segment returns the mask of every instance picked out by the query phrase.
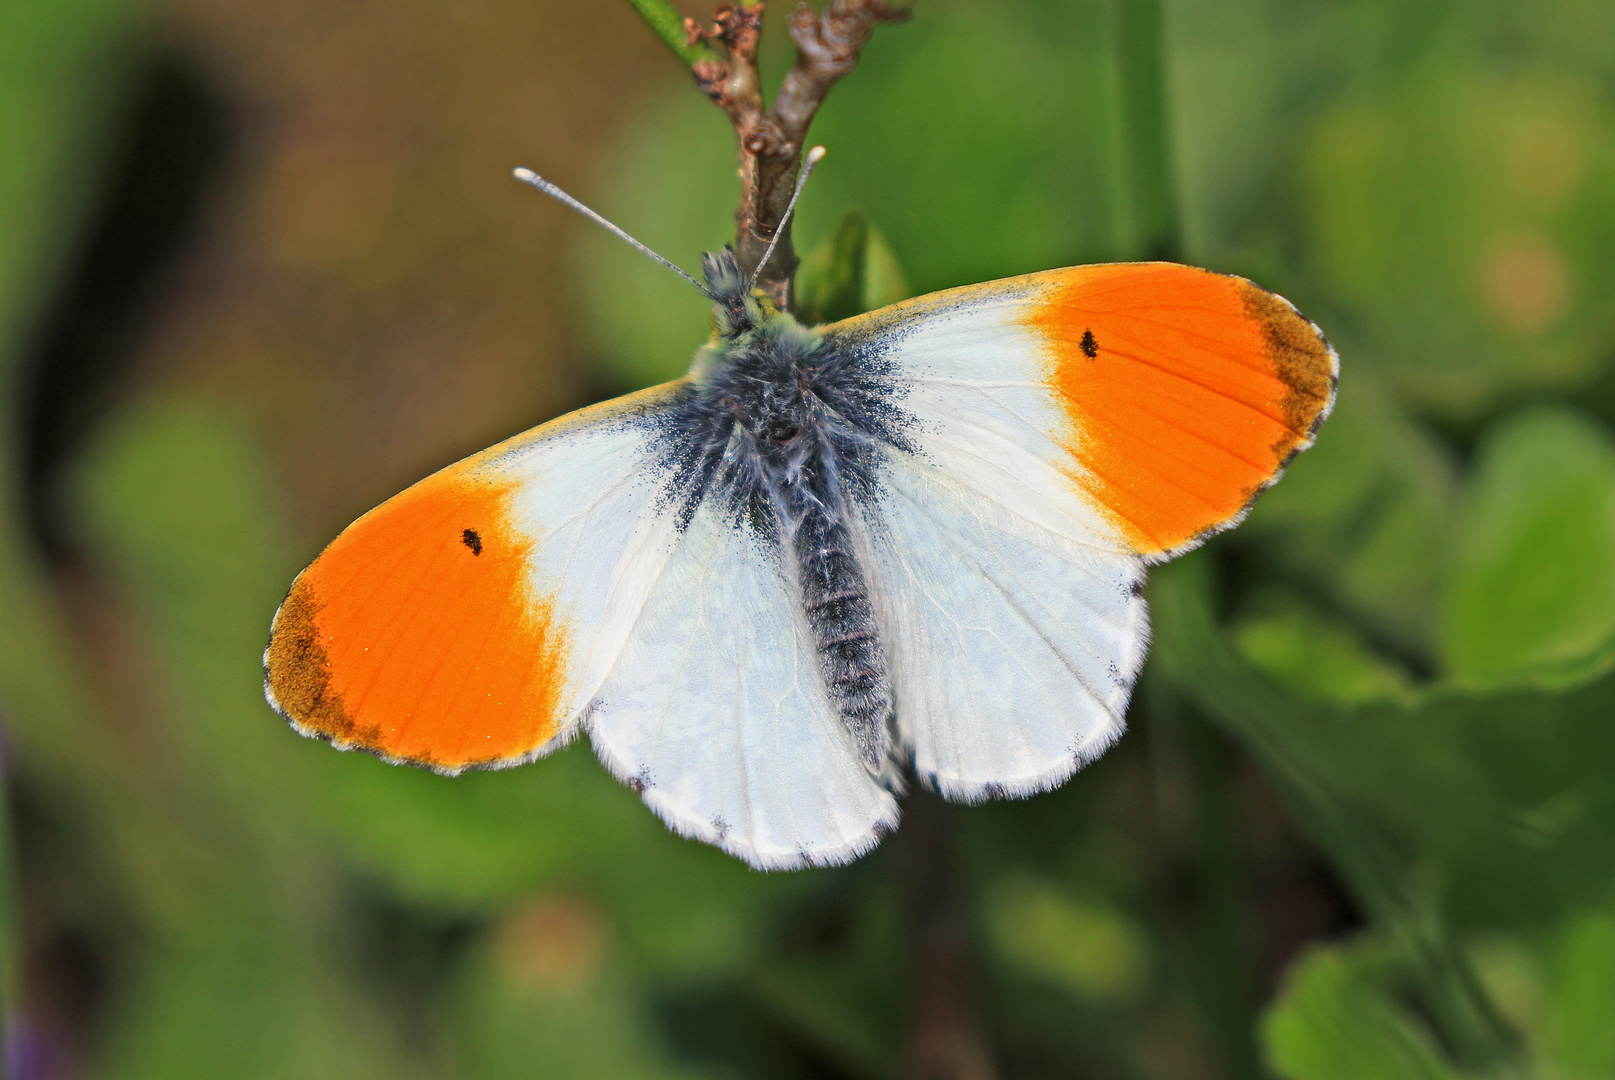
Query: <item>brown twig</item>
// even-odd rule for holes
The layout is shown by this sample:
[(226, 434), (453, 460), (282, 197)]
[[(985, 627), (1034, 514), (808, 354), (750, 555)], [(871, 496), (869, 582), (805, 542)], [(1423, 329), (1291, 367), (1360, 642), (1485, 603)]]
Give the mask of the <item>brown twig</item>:
[(955, 855), (948, 808), (934, 795), (917, 790), (906, 800), (904, 828), (898, 833), (907, 928), (915, 988), (904, 1072), (908, 1080), (996, 1080), (997, 1070), (981, 1017), (975, 989), (981, 983), (972, 946), (967, 904)]
[[(698, 60), (691, 68), (699, 87), (728, 114), (737, 134), (742, 191), (737, 214), (736, 253), (743, 268), (756, 267), (774, 236), (789, 203), (810, 123), (833, 84), (855, 67), (862, 49), (877, 24), (907, 19), (908, 10), (885, 0), (833, 0), (821, 13), (801, 3), (788, 19), (788, 31), (799, 52), (795, 65), (787, 75), (772, 106), (765, 109), (755, 57), (764, 4), (719, 6), (711, 29), (701, 29), (693, 19), (686, 19), (688, 43), (713, 42), (723, 46), (723, 58)], [(781, 310), (789, 310), (796, 260), (787, 221), (784, 234), (756, 284)]]

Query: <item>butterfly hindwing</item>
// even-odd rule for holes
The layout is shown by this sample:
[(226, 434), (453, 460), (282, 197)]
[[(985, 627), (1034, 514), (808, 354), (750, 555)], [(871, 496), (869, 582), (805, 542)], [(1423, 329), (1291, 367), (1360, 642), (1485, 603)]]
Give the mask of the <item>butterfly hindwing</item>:
[(594, 745), (604, 763), (677, 831), (714, 844), (761, 868), (779, 869), (847, 862), (874, 845), (897, 820), (895, 799), (862, 766), (851, 733), (833, 709), (803, 614), (794, 570), (778, 541), (737, 518), (711, 497), (697, 506), (612, 676), (603, 687), (587, 721)]
[(949, 798), (967, 801), (1029, 794), (1057, 786), (1120, 737), (1128, 698), (1146, 647), (1147, 617), (1141, 594), (1143, 568), (1138, 557), (1071, 541), (965, 489), (941, 470), (911, 455), (894, 453), (885, 472), (871, 546), (872, 573), (888, 644), (899, 737), (922, 781)]

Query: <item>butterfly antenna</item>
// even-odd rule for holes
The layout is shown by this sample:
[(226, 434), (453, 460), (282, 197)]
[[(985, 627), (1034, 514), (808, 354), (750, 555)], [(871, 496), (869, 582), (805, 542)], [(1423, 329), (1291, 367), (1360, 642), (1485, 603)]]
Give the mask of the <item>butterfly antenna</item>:
[(806, 155), (791, 199), (779, 224), (775, 229), (773, 237), (748, 282), (748, 290), (753, 287), (763, 268), (767, 265), (789, 222), (795, 206), (812, 171), (827, 152), (822, 145), (813, 147)]
[(712, 297), (705, 286), (682, 268), (649, 248), (618, 226), (567, 193), (556, 185), (528, 169), (519, 167), (513, 170), (515, 178), (536, 188), (604, 227), (647, 256), (683, 277), (705, 296)]

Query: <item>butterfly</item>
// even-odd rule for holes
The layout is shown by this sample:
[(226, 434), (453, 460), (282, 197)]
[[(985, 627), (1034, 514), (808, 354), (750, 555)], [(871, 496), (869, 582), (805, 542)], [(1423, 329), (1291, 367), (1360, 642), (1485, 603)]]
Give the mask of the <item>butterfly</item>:
[(1116, 742), (1148, 643), (1145, 571), (1234, 524), (1314, 436), (1333, 404), (1339, 359), (1319, 329), (1285, 300), (1239, 277), (1163, 262), (1077, 266), (934, 293), (826, 326), (808, 327), (768, 304), (727, 249), (705, 256), (700, 288), (712, 301), (713, 333), (683, 379), (558, 418), (431, 475), (353, 522), (297, 578), (275, 616), (265, 661), (267, 699), (302, 734), (447, 774), (532, 762), (586, 732), (600, 760), (672, 828), (767, 870), (842, 863), (862, 855), (896, 826), (905, 774), (956, 802), (1025, 796), (1058, 786)]

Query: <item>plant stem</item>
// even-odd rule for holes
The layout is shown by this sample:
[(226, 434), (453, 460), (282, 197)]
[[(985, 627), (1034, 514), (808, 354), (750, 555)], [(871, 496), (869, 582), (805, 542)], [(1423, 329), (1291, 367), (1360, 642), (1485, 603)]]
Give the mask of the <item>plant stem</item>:
[(1515, 1037), (1479, 984), (1466, 958), (1452, 941), (1438, 907), (1393, 841), (1317, 778), (1282, 755), (1269, 755), (1269, 766), (1300, 821), (1327, 852), (1373, 919), (1414, 963), (1413, 976), (1419, 996), (1447, 1047), (1460, 1065), (1485, 1069), (1508, 1060), (1515, 1051)]
[(1261, 1075), (1254, 1037), (1258, 1006), (1249, 930), (1245, 922), (1250, 884), (1234, 846), (1235, 825), (1229, 793), (1229, 756), (1216, 731), (1174, 687), (1159, 679), (1145, 685), (1135, 709), (1147, 716), (1152, 771), (1157, 788), (1161, 826), (1183, 875), (1182, 894), (1175, 887), (1165, 915), (1167, 932), (1181, 934), (1181, 946), (1172, 952), (1202, 1013), (1220, 1066), (1217, 1074), (1231, 1080), (1253, 1080)]
[(1143, 258), (1175, 260), (1181, 257), (1182, 241), (1176, 203), (1164, 56), (1164, 32), (1160, 0), (1116, 0), (1116, 49), (1128, 190), (1131, 194), (1133, 226), (1137, 254)]
[(718, 59), (718, 53), (704, 41), (698, 40), (693, 44), (689, 43), (684, 17), (666, 0), (628, 0), (654, 32), (687, 67), (703, 61), (714, 61)]
[(780, 311), (790, 310), (796, 259), (786, 212), (806, 147), (807, 129), (831, 87), (854, 68), (875, 25), (906, 19), (909, 10), (889, 0), (833, 0), (820, 12), (803, 4), (788, 16), (787, 29), (797, 48), (797, 59), (770, 107), (765, 107), (757, 65), (757, 46), (764, 6), (759, 0), (718, 6), (710, 30), (681, 18), (666, 0), (629, 0), (661, 38), (690, 68), (699, 88), (726, 112), (736, 133), (742, 191), (737, 214), (735, 252), (743, 269), (758, 267), (767, 248), (779, 237), (773, 256), (757, 275), (756, 286)]
[(996, 1080), (997, 1071), (983, 1027), (976, 993), (981, 981), (971, 943), (968, 912), (959, 873), (949, 810), (936, 795), (917, 789), (906, 799), (904, 829), (899, 837), (905, 912), (916, 993), (907, 1044), (907, 1076), (914, 1080)]

